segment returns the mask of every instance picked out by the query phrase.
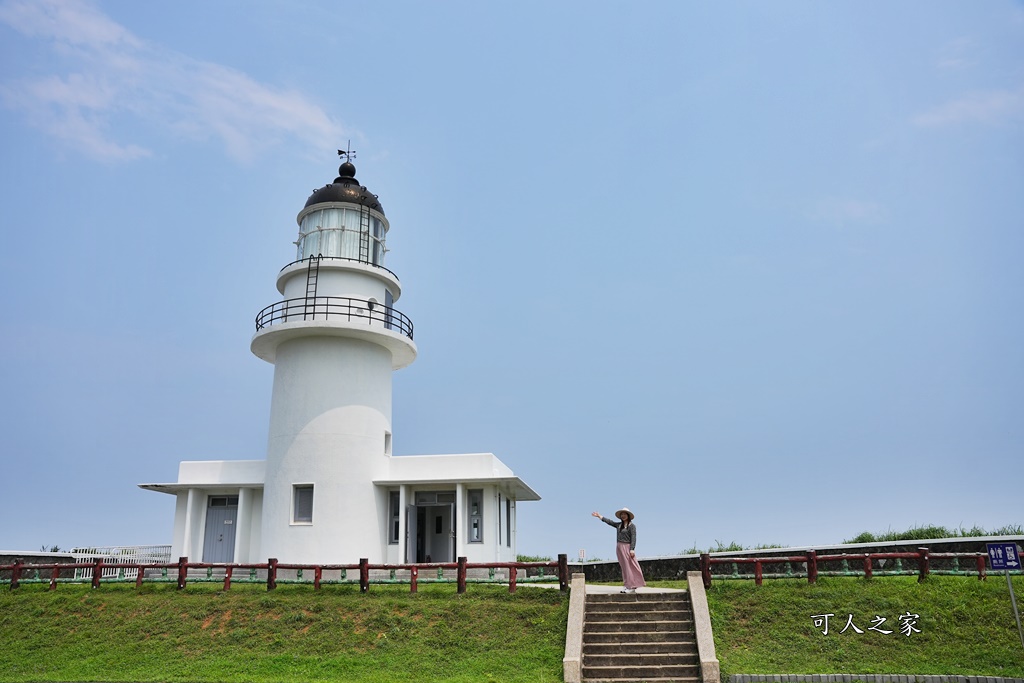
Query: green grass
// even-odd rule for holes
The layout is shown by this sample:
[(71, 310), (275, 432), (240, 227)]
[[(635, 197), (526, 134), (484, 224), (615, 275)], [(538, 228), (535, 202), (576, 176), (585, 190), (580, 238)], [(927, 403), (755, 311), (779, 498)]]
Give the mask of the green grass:
[(568, 600), (556, 589), (522, 587), (512, 596), (503, 587), (473, 585), (461, 596), (453, 586), (421, 586), (419, 594), (410, 594), (407, 586), (373, 586), (368, 594), (360, 594), (355, 586), (332, 586), (318, 592), (307, 586), (282, 586), (270, 594), (261, 586), (236, 585), (226, 594), (214, 585), (193, 585), (179, 593), (172, 585), (143, 586), (105, 585), (96, 591), (84, 586), (63, 585), (51, 593), (40, 584), (0, 592), (0, 681), (349, 681), (354, 683), (424, 681), (560, 681)]
[[(1007, 676), (1024, 677), (1024, 656), (1004, 575), (991, 575), (985, 583), (972, 578), (933, 575), (920, 585), (914, 577), (877, 577), (872, 579), (823, 577), (813, 586), (802, 580), (768, 580), (760, 588), (748, 580), (715, 580), (708, 594), (717, 653), (724, 673), (776, 674), (783, 673), (919, 674)], [(921, 632), (905, 636), (899, 632), (897, 617), (908, 612), (920, 615), (917, 625)], [(827, 637), (814, 624), (812, 615), (832, 613)], [(888, 618), (880, 627), (894, 632), (888, 636), (868, 629), (876, 615)], [(856, 634), (852, 628), (841, 634), (850, 613), (863, 634)], [(1013, 577), (1015, 593), (1024, 596), (1024, 576)]]
[[(568, 599), (555, 589), (523, 587), (513, 596), (503, 587), (474, 585), (461, 597), (452, 585), (428, 585), (412, 596), (406, 586), (373, 586), (365, 596), (354, 586), (330, 586), (316, 593), (311, 587), (284, 585), (269, 593), (262, 586), (237, 584), (226, 594), (215, 584), (192, 585), (181, 593), (167, 584), (148, 584), (138, 591), (133, 586), (106, 584), (96, 591), (82, 585), (62, 585), (52, 593), (43, 584), (24, 585), (16, 591), (0, 589), (0, 681), (344, 681), (354, 683), (432, 681), (560, 682)], [(716, 580), (708, 593), (717, 650), (724, 673), (877, 673), (1024, 676), (1024, 659), (1003, 575), (993, 575), (984, 583), (968, 577), (933, 576), (920, 585), (915, 577), (821, 578), (815, 586), (798, 579), (767, 580), (761, 588), (746, 580)], [(897, 618), (908, 611), (919, 614), (919, 633), (899, 634)], [(833, 613), (827, 637), (813, 624), (812, 614)], [(887, 618), (888, 635), (867, 630), (876, 614)], [(863, 633), (841, 632), (849, 613)], [(1014, 577), (1015, 590), (1024, 597), (1024, 577)], [(654, 582), (650, 585), (681, 586), (679, 582)]]

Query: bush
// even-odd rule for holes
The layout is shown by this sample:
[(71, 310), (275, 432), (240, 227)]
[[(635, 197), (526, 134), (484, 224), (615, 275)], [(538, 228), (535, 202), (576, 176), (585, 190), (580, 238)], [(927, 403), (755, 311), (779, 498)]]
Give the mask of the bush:
[(952, 530), (944, 526), (926, 525), (912, 527), (904, 531), (896, 532), (890, 529), (883, 533), (874, 534), (867, 531), (862, 532), (851, 539), (843, 541), (843, 543), (868, 543), (945, 538), (988, 536), (1024, 535), (1024, 528), (1020, 525), (1007, 525), (994, 530), (988, 531), (976, 525), (967, 530), (963, 526)]

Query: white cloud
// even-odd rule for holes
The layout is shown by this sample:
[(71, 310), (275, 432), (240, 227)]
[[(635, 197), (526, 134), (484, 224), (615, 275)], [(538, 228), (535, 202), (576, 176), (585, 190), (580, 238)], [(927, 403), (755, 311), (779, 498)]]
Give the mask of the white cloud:
[(916, 116), (913, 120), (915, 124), (922, 126), (944, 126), (965, 123), (980, 123), (990, 125), (996, 125), (1024, 118), (1024, 87), (1014, 90), (998, 90), (983, 92), (976, 92), (938, 106)]
[(269, 86), (234, 68), (195, 59), (145, 42), (89, 4), (80, 0), (9, 0), (0, 5), (0, 21), (30, 38), (48, 40), (55, 56), (64, 60), (66, 72), (0, 84), (0, 94), (7, 106), (24, 111), (32, 124), (94, 158), (111, 161), (132, 160), (152, 153), (131, 140), (120, 140), (112, 119), (146, 124), (198, 139), (219, 138), (234, 159), (249, 160), (266, 147), (289, 139), (321, 150), (348, 136), (340, 123), (299, 92)]
[(138, 47), (142, 44), (123, 27), (105, 16), (86, 3), (73, 0), (12, 0), (0, 6), (0, 20), (27, 36), (48, 38), (58, 43), (89, 46), (123, 46)]

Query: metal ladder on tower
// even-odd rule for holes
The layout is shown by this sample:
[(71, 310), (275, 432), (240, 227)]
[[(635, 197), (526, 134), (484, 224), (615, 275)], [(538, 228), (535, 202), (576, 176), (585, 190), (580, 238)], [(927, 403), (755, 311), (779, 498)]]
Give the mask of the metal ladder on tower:
[(303, 319), (315, 319), (316, 311), (316, 303), (318, 276), (321, 255), (314, 256), (310, 255), (307, 272), (306, 295), (304, 303), (304, 312)]
[(359, 252), (358, 260), (363, 263), (370, 263), (370, 208), (362, 204), (360, 212)]

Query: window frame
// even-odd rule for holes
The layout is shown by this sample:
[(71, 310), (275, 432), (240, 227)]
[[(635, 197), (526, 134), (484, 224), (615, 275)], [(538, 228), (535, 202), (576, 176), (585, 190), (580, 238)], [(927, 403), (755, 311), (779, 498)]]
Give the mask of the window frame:
[[(484, 543), (485, 536), (484, 521), (484, 489), (467, 489), (467, 509), (468, 507), (466, 538), (468, 543), (479, 544)], [(477, 537), (474, 539), (474, 522), (476, 526)], [(474, 502), (477, 506), (477, 512), (474, 514), (473, 510)]]
[[(300, 484), (293, 484), (292, 490), (291, 525), (313, 525), (314, 497), (314, 484), (310, 483), (302, 483)], [(308, 490), (308, 520), (305, 515), (299, 515), (305, 510), (300, 510), (300, 505), (303, 501), (303, 494)]]
[(388, 545), (399, 545), (399, 531), (401, 511), (400, 494), (398, 490), (388, 491), (388, 508), (389, 512), (388, 521)]

